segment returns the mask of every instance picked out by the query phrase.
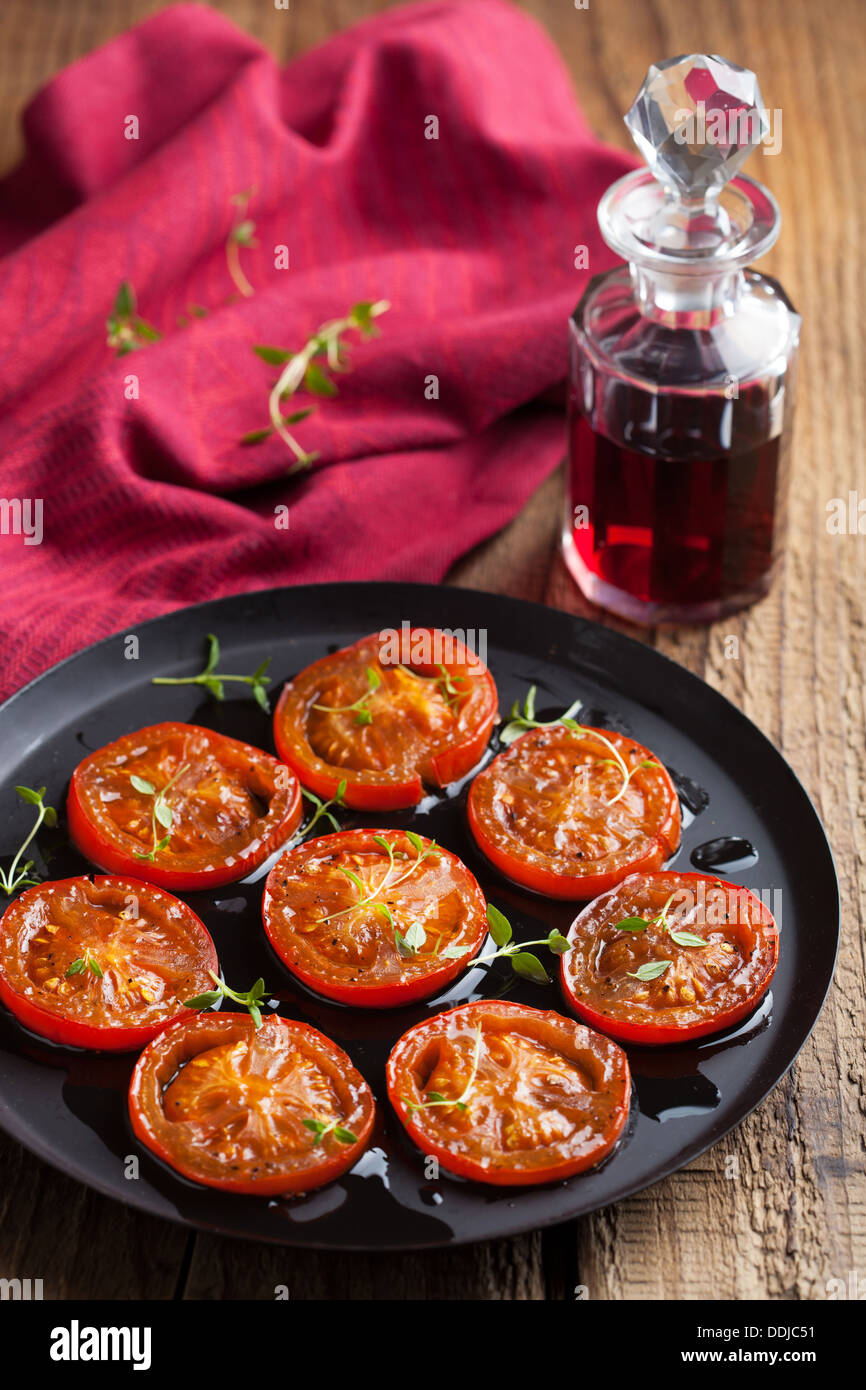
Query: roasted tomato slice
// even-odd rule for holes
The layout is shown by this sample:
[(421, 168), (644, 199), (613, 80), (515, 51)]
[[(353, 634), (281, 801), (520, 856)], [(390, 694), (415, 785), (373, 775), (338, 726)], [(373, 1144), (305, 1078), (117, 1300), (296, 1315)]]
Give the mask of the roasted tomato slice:
[(497, 715), (497, 694), (493, 679), (483, 662), (459, 642), (436, 629), (407, 629), (399, 653), (405, 661), (392, 660), (393, 637), (380, 632), (313, 663), (284, 687), (275, 712), (274, 733), (278, 752), (306, 786), (322, 797), (332, 797), (345, 780), (345, 804), (358, 809), (385, 810), (413, 806), (423, 798), (425, 786), (440, 788), (466, 775), (481, 758)]
[(296, 775), (261, 750), (209, 730), (180, 723), (162, 723), (131, 733), (89, 755), (78, 765), (71, 780), (67, 807), (70, 836), (89, 861), (110, 872), (136, 875), (175, 891), (205, 889), (241, 879), (290, 838), (301, 817), (301, 794)]
[(24, 1026), (57, 1043), (93, 1049), (119, 1051), (140, 1048), (173, 1020), (191, 1016), (182, 1001), (213, 987), (208, 971), (218, 970), (217, 954), (210, 935), (191, 907), (152, 885), (135, 879), (81, 877), (41, 884), (22, 893), (6, 911), (0, 923), (0, 999)]
[(387, 1084), (390, 1101), (414, 1142), (450, 1172), (488, 1184), (527, 1185), (559, 1180), (597, 1165), (614, 1147), (625, 1125), (630, 1105), (630, 1074), (626, 1054), (612, 1041), (558, 1014), (499, 1000), (467, 1004), (414, 1026), (398, 1040), (387, 1062)]
[(588, 899), (612, 887), (629, 873), (659, 868), (678, 846), (682, 827), (678, 797), (667, 770), (648, 749), (616, 732), (586, 728), (576, 731), (557, 725), (527, 732), (494, 759), (473, 781), (468, 800), (469, 822), (477, 844), (488, 859), (511, 881), (555, 899)]
[(249, 1014), (208, 1013), (180, 1021), (160, 1034), (143, 1052), (132, 1075), (129, 1096), (131, 1123), (138, 1138), (161, 1159), (189, 1180), (229, 1191), (267, 1195), (304, 1192), (320, 1186), (351, 1168), (367, 1145), (374, 1121), (375, 1104), (367, 1083), (338, 1046), (310, 1026), (274, 1015), (267, 1016), (257, 1030)]
[(317, 993), (355, 1006), (392, 1007), (430, 996), (461, 972), (486, 938), (486, 902), (474, 877), (456, 856), (427, 839), (401, 831), (367, 830), (349, 831), (309, 841), (283, 855), (271, 871), (266, 884), (263, 907), (265, 929), (273, 947), (290, 971)]
[(768, 989), (778, 961), (779, 933), (771, 913), (749, 889), (695, 873), (664, 872), (632, 875), (587, 906), (576, 919), (568, 936), (573, 948), (561, 958), (562, 984), (572, 1007), (583, 1020), (620, 1041), (651, 1045), (674, 1043), (720, 1031), (747, 1017)]

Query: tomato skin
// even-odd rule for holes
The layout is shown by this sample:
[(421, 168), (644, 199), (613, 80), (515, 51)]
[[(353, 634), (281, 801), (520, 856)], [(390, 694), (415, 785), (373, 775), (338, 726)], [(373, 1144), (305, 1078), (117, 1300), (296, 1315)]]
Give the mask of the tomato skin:
[(91, 754), (79, 764), (72, 776), (67, 801), (67, 821), (71, 840), (89, 861), (109, 873), (136, 876), (174, 892), (198, 891), (222, 886), (245, 877), (263, 862), (290, 837), (301, 819), (302, 809), (300, 784), (292, 774), (287, 789), (276, 786), (268, 810), (269, 827), (255, 847), (232, 856), (233, 862), (200, 866), (172, 867), (169, 861), (170, 846), (151, 863), (137, 857), (116, 834), (113, 838), (94, 818), (86, 802), (85, 782), (90, 774), (99, 770), (99, 760), (143, 737), (152, 739), (203, 736), (210, 748), (234, 761), (243, 760), (258, 768), (264, 777), (276, 777), (280, 765), (272, 756), (253, 746), (195, 726), (170, 721), (128, 734)]
[(347, 1117), (357, 1141), (316, 1153), (312, 1145), (308, 1156), (317, 1160), (297, 1171), (261, 1172), (268, 1165), (263, 1159), (251, 1172), (234, 1177), (228, 1168), (220, 1172), (218, 1160), (208, 1162), (207, 1172), (172, 1147), (175, 1124), (166, 1117), (162, 1100), (164, 1089), (185, 1064), (211, 1049), (256, 1033), (249, 1014), (207, 1013), (181, 1020), (162, 1032), (142, 1053), (131, 1077), (128, 1105), (133, 1134), (160, 1160), (189, 1181), (228, 1192), (264, 1196), (277, 1196), (311, 1191), (335, 1179), (352, 1167), (368, 1144), (375, 1120), (375, 1103), (368, 1085), (336, 1044), (311, 1026), (270, 1014), (262, 1026), (286, 1032), (287, 1038), (299, 1038), (303, 1045), (345, 1075), (346, 1092), (355, 1098), (355, 1110)]
[[(670, 871), (634, 877), (669, 888), (676, 881), (697, 890), (700, 884), (744, 896), (757, 920), (763, 957), (759, 974), (745, 996), (707, 1013), (705, 1017), (682, 1022), (643, 1022), (617, 1016), (578, 994), (572, 967), (573, 950), (565, 953), (560, 960), (560, 975), (563, 992), (571, 1009), (588, 1025), (620, 1042), (645, 1046), (666, 1046), (693, 1040), (723, 1031), (742, 1021), (752, 1013), (769, 989), (777, 966), (779, 953), (779, 932), (771, 913), (758, 898), (747, 889), (710, 875), (688, 872)], [(572, 945), (580, 937), (582, 924), (591, 913), (604, 905), (597, 899), (586, 907), (573, 923), (568, 935)], [(617, 889), (623, 890), (629, 887), (631, 881), (625, 880)]]
[[(454, 660), (445, 665), (449, 675), (458, 680), (471, 673), (472, 719), (458, 729), (452, 742), (437, 750), (433, 748), (424, 769), (403, 766), (399, 774), (394, 770), (400, 759), (393, 759), (382, 769), (328, 763), (316, 753), (309, 741), (307, 724), (319, 684), (345, 670), (371, 664), (381, 673), (385, 668), (378, 664), (379, 634), (371, 634), (346, 648), (313, 662), (283, 687), (274, 716), (274, 740), (282, 761), (294, 770), (302, 784), (324, 800), (334, 797), (342, 781), (346, 781), (345, 804), (354, 809), (383, 812), (416, 806), (425, 795), (425, 781), (440, 788), (465, 776), (482, 757), (497, 717), (498, 696), (490, 671), (455, 640), (453, 644)], [(434, 680), (439, 674), (438, 666), (418, 661), (409, 668), (415, 675)], [(412, 627), (408, 634), (408, 643), (426, 638), (432, 644), (437, 638), (437, 629)]]
[[(487, 936), (486, 900), (475, 878), (458, 857), (437, 844), (434, 849), (438, 860), (451, 868), (452, 877), (474, 915), (470, 920), (471, 937), (461, 957), (441, 961), (438, 968), (398, 981), (377, 983), (349, 982), (328, 976), (323, 969), (314, 969), (299, 957), (297, 940), (285, 924), (281, 910), (282, 885), (288, 874), (303, 874), (303, 864), (320, 856), (380, 852), (374, 841), (374, 836), (386, 836), (396, 845), (414, 854), (404, 831), (347, 830), (308, 841), (286, 852), (273, 867), (267, 879), (263, 897), (263, 922), (270, 944), (288, 970), (314, 992), (329, 999), (361, 1008), (394, 1008), (434, 995), (464, 971), (478, 952)], [(419, 835), (426, 850), (434, 843)], [(387, 855), (381, 855), (383, 870), (388, 864)]]
[[(423, 799), (424, 789), (420, 776), (387, 786), (368, 786), (361, 784), (347, 787), (343, 799), (346, 806), (352, 809), (374, 812), (387, 812), (415, 806)], [(283, 763), (292, 769), (303, 786), (324, 800), (333, 799), (344, 777), (338, 774), (322, 775), (317, 770), (305, 766), (291, 747), (274, 736)]]
[[(479, 773), (472, 783), (467, 803), (467, 816), (471, 832), (480, 850), (504, 877), (524, 888), (556, 900), (585, 901), (607, 891), (630, 873), (658, 870), (679, 846), (681, 831), (681, 815), (678, 795), (667, 770), (660, 762), (655, 775), (663, 785), (666, 804), (658, 825), (643, 839), (643, 849), (627, 862), (610, 869), (594, 873), (561, 873), (536, 860), (545, 857), (540, 854), (529, 857), (515, 839), (511, 847), (497, 842), (490, 804), (498, 796), (492, 789), (505, 760), (518, 758), (521, 747), (534, 753), (536, 743), (552, 738), (550, 731), (542, 729), (527, 732), (512, 743)], [(611, 731), (587, 727), (587, 734), (601, 734), (616, 741), (620, 749), (636, 760), (658, 760), (646, 747)]]
[[(386, 1083), (391, 1106), (420, 1151), (437, 1159), (441, 1167), (457, 1176), (494, 1186), (531, 1186), (560, 1181), (597, 1166), (615, 1148), (627, 1123), (630, 1108), (631, 1078), (627, 1057), (614, 1042), (552, 1011), (543, 1011), (511, 1002), (485, 1000), (455, 1008), (419, 1023), (402, 1035), (392, 1050), (386, 1066)], [(486, 1020), (501, 1024), (507, 1036), (509, 1024), (519, 1032), (525, 1029), (549, 1046), (571, 1051), (585, 1061), (590, 1057), (609, 1089), (609, 1100), (602, 1102), (604, 1125), (593, 1141), (585, 1140), (583, 1150), (537, 1166), (506, 1166), (504, 1159), (499, 1166), (455, 1151), (418, 1118), (436, 1111), (410, 1113), (405, 1102), (406, 1091), (418, 1092), (413, 1077), (413, 1063), (424, 1061), (425, 1053), (454, 1021), (476, 1026)], [(540, 1146), (546, 1156), (556, 1146)]]
[[(739, 1006), (703, 1023), (684, 1028), (669, 1026), (654, 1027), (624, 1022), (613, 1022), (607, 1015), (569, 997), (569, 1004), (577, 1015), (589, 1026), (621, 1043), (642, 1046), (670, 1046), (694, 1040), (723, 1031), (746, 1018), (756, 1008), (757, 1000)], [(568, 995), (568, 990), (563, 978), (563, 990)]]
[[(140, 1049), (165, 1028), (180, 1020), (194, 1017), (193, 1011), (182, 1008), (159, 1022), (125, 1026), (87, 1023), (51, 1011), (24, 995), (9, 978), (4, 961), (0, 957), (0, 1000), (24, 1027), (58, 1045), (107, 1052), (126, 1052)], [(165, 900), (185, 916), (202, 947), (202, 973), (219, 970), (216, 948), (205, 926), (188, 905), (139, 879), (94, 876), (92, 882), (97, 888), (115, 888), (120, 895), (132, 894), (151, 901)], [(46, 888), (65, 889), (82, 884), (82, 878), (53, 880), (27, 890), (11, 903), (0, 921), (0, 936), (8, 936), (15, 918), (42, 894)], [(200, 988), (210, 987), (210, 981), (203, 977)]]

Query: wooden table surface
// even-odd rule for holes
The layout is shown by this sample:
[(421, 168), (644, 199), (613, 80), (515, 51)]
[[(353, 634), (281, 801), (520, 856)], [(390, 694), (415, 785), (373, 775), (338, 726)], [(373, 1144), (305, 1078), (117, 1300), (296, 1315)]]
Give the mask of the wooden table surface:
[[(814, 799), (833, 843), (843, 894), (843, 936), (835, 987), (813, 1035), (788, 1077), (740, 1128), (682, 1172), (617, 1206), (547, 1232), (447, 1252), (340, 1258), (199, 1235), (138, 1214), (78, 1186), (0, 1135), (0, 1276), (44, 1277), (47, 1298), (272, 1298), (275, 1285), (288, 1285), (292, 1298), (571, 1299), (581, 1283), (593, 1299), (807, 1299), (827, 1297), (826, 1281), (866, 1269), (864, 909), (866, 905), (866, 740), (864, 736), (866, 536), (827, 533), (827, 502), (857, 489), (864, 499), (864, 281), (858, 233), (866, 223), (862, 171), (866, 15), (860, 0), (762, 0), (592, 0), (584, 11), (568, 0), (524, 0), (559, 46), (592, 127), (613, 143), (629, 143), (621, 120), (650, 61), (688, 50), (719, 52), (757, 71), (767, 107), (783, 111), (783, 150), (777, 158), (754, 156), (748, 169), (773, 189), (786, 219), (781, 243), (761, 266), (781, 279), (804, 319), (790, 532), (783, 571), (771, 596), (749, 612), (707, 628), (647, 632), (642, 636), (731, 698), (781, 748)], [(0, 25), (0, 170), (20, 154), (18, 114), (35, 89), (61, 67), (162, 6), (155, 0), (4, 0)], [(513, 525), (456, 567), (454, 583), (528, 597), (599, 618), (579, 597), (560, 560), (556, 537), (561, 477), (543, 484)], [(286, 13), (265, 0), (222, 0), (216, 5), (285, 61), (358, 18), (387, 6), (374, 0), (294, 0)], [(739, 1179), (725, 1178), (728, 1155), (739, 1158)], [(725, 656), (729, 635), (739, 637), (739, 657)]]

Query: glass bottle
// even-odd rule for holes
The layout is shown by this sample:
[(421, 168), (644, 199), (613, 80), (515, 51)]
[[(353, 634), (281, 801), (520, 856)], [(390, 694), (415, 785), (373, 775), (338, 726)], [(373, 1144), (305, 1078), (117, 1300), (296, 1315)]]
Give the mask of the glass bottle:
[(764, 187), (736, 171), (769, 128), (755, 75), (717, 56), (688, 55), (653, 66), (625, 120), (649, 166), (619, 179), (602, 198), (597, 214), (604, 241), (629, 263), (591, 280), (570, 322), (568, 498), (563, 543), (566, 564), (587, 599), (639, 623), (711, 621), (750, 604), (768, 592), (783, 535), (800, 319), (778, 282), (745, 267), (774, 244), (781, 224), (777, 203)]

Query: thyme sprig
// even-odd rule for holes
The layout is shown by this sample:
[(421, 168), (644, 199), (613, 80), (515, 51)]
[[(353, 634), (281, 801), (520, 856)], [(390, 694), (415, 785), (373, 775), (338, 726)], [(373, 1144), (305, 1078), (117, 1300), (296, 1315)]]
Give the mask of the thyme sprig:
[(38, 885), (40, 878), (30, 875), (35, 863), (32, 859), (20, 864), (20, 860), (43, 823), (51, 829), (57, 824), (57, 814), (54, 808), (43, 803), (46, 791), (44, 786), (37, 790), (22, 786), (16, 786), (15, 791), (22, 800), (37, 807), (37, 817), (35, 823), (19, 848), (8, 871), (0, 870), (0, 890), (9, 898), (22, 887)]
[[(151, 812), (152, 846), (149, 852), (135, 851), (135, 858), (153, 863), (157, 853), (165, 849), (170, 841), (173, 818), (173, 811), (167, 800), (168, 794), (184, 772), (188, 770), (189, 764), (182, 764), (162, 789), (158, 791), (150, 781), (132, 773), (130, 779), (133, 787), (141, 794), (153, 798)], [(168, 832), (160, 838), (158, 826)]]
[(427, 942), (427, 933), (422, 923), (416, 920), (411, 923), (405, 934), (401, 933), (396, 923), (391, 909), (385, 903), (378, 903), (374, 906), (376, 911), (393, 929), (395, 946), (398, 954), (401, 958), (408, 959), (414, 958)]
[(353, 1144), (357, 1142), (357, 1136), (352, 1132), (334, 1120), (327, 1124), (319, 1119), (310, 1117), (302, 1119), (302, 1124), (314, 1133), (313, 1147), (317, 1146), (326, 1138), (328, 1134), (333, 1133), (336, 1139), (345, 1144)]
[[(289, 473), (309, 468), (320, 454), (306, 451), (289, 430), (312, 414), (315, 406), (307, 406), (284, 415), (282, 403), (303, 388), (313, 396), (328, 397), (339, 394), (332, 376), (348, 369), (348, 356), (343, 337), (355, 330), (367, 339), (379, 333), (373, 321), (391, 307), (387, 300), (357, 302), (344, 317), (323, 322), (298, 352), (268, 345), (254, 345), (253, 350), (264, 362), (282, 368), (270, 392), (268, 402), (269, 424), (244, 435), (240, 442), (245, 445), (256, 445), (276, 433), (295, 456)], [(126, 279), (119, 286), (106, 325), (106, 343), (119, 357), (161, 340), (162, 334), (138, 313), (135, 289)], [(252, 297), (256, 293), (241, 264), (241, 249), (257, 246), (255, 222), (248, 216), (249, 204), (256, 191), (252, 188), (232, 196), (234, 216), (225, 244), (226, 264), (233, 283), (242, 298)], [(208, 317), (208, 309), (191, 302), (178, 318), (178, 326), (186, 326), (191, 319)]]
[(374, 842), (386, 851), (389, 859), (388, 867), (379, 883), (369, 893), (362, 879), (354, 871), (343, 865), (336, 866), (353, 884), (361, 895), (360, 900), (321, 919), (320, 922), (327, 922), (374, 904), (378, 912), (380, 907), (386, 908), (388, 922), (394, 922), (388, 906), (379, 902), (381, 895), (398, 887), (409, 879), (417, 870), (423, 862), (437, 853), (439, 848), (434, 840), (426, 847), (416, 832), (406, 831), (406, 835), (415, 851), (415, 857), (409, 869), (399, 878), (392, 881), (392, 876), (397, 867), (394, 845), (382, 835), (373, 836)]
[(630, 769), (612, 741), (602, 731), (579, 724), (573, 717), (583, 704), (578, 699), (559, 717), (551, 721), (539, 721), (535, 719), (535, 700), (537, 687), (531, 686), (525, 698), (523, 712), (519, 707), (519, 701), (515, 701), (511, 713), (511, 718), (499, 735), (500, 741), (508, 745), (527, 730), (537, 728), (550, 728), (562, 725), (575, 735), (584, 734), (599, 741), (608, 749), (612, 757), (595, 759), (596, 765), (614, 765), (620, 772), (623, 780), (617, 793), (606, 801), (605, 805), (610, 806), (619, 801), (625, 793), (633, 776), (639, 769), (662, 766), (655, 759), (642, 760)]
[(186, 305), (186, 312), (179, 315), (176, 320), (178, 327), (185, 327), (194, 319), (202, 319), (208, 317), (209, 311), (204, 307), (195, 303), (191, 302)]
[(469, 689), (461, 690), (457, 688), (457, 681), (470, 682), (470, 677), (452, 676), (443, 663), (439, 665), (440, 676), (436, 682), (440, 689), (446, 704), (451, 707), (469, 694)]
[(161, 334), (147, 321), (138, 314), (136, 295), (132, 285), (127, 281), (122, 281), (115, 297), (112, 312), (106, 321), (107, 337), (107, 346), (114, 349), (116, 356), (120, 357), (161, 339)]
[(183, 1002), (186, 1008), (204, 1010), (210, 1008), (223, 998), (229, 999), (247, 1008), (253, 1020), (256, 1030), (262, 1026), (261, 1004), (268, 995), (263, 979), (259, 978), (246, 992), (236, 992), (226, 985), (223, 979), (216, 975), (214, 971), (208, 970), (209, 975), (215, 984), (214, 990), (205, 992)]
[[(646, 768), (660, 767), (659, 763), (653, 759), (640, 760), (630, 770), (621, 755), (612, 742), (598, 731), (593, 731), (592, 736), (597, 738), (610, 748), (614, 756), (596, 760), (596, 765), (611, 765), (616, 767), (621, 773), (623, 780), (618, 793), (604, 803), (608, 806), (613, 805), (623, 797), (632, 778), (638, 770)], [(582, 730), (582, 725), (576, 727)]]
[(255, 236), (256, 224), (247, 215), (248, 205), (255, 193), (256, 189), (250, 189), (233, 196), (231, 200), (236, 210), (236, 216), (227, 238), (225, 251), (229, 273), (237, 289), (243, 297), (252, 297), (255, 291), (243, 270), (240, 261), (240, 248), (258, 246)]
[(448, 1099), (438, 1092), (433, 1091), (425, 1093), (425, 1100), (421, 1102), (413, 1102), (402, 1096), (410, 1116), (421, 1110), (443, 1106), (455, 1108), (464, 1112), (469, 1108), (467, 1102), (478, 1073), (482, 1040), (482, 1029), (480, 1023), (476, 1028), (472, 1064), (469, 1079), (460, 1096), (456, 1099)]
[(281, 366), (281, 371), (269, 394), (268, 407), (269, 425), (244, 435), (241, 443), (253, 445), (262, 442), (275, 432), (295, 456), (289, 473), (309, 468), (320, 454), (304, 450), (287, 427), (299, 422), (311, 413), (312, 408), (284, 415), (282, 405), (283, 401), (290, 399), (302, 388), (317, 397), (334, 397), (338, 392), (332, 375), (347, 370), (348, 360), (343, 338), (347, 332), (358, 331), (365, 340), (378, 334), (373, 320), (391, 308), (387, 300), (356, 303), (345, 317), (322, 323), (300, 350), (294, 351), (266, 345), (256, 345), (253, 350), (267, 364)]
[(659, 977), (668, 969), (672, 962), (666, 959), (660, 959), (651, 962), (647, 962), (640, 966), (636, 972), (627, 972), (628, 977), (644, 982), (650, 981)]
[(344, 799), (347, 786), (347, 782), (344, 778), (338, 785), (335, 796), (325, 802), (306, 788), (301, 788), (302, 796), (314, 806), (314, 812), (309, 822), (302, 829), (300, 838), (306, 838), (317, 824), (320, 819), (326, 819), (335, 831), (341, 830), (340, 823), (330, 810), (333, 805), (346, 810), (346, 804)]
[[(526, 948), (536, 946), (546, 946), (554, 955), (563, 955), (569, 948), (569, 942), (558, 930), (552, 929), (546, 938), (525, 942), (513, 942), (513, 929), (506, 916), (492, 904), (488, 904), (486, 913), (490, 935), (498, 949), (494, 952), (469, 961), (470, 967), (481, 966), (488, 967), (498, 959), (507, 959), (517, 975), (538, 984), (547, 984), (551, 981), (540, 960)], [(464, 948), (453, 946), (441, 951), (442, 958), (455, 958), (466, 953)]]
[(499, 739), (502, 744), (507, 746), (528, 730), (539, 728), (552, 728), (572, 718), (579, 711), (583, 702), (577, 698), (560, 717), (550, 721), (540, 721), (535, 718), (535, 708), (537, 688), (534, 684), (529, 688), (521, 711), (519, 701), (515, 700), (511, 710), (509, 721), (499, 732)]
[[(671, 902), (680, 890), (676, 888), (669, 896), (659, 914), (649, 919), (638, 916), (625, 918), (614, 924), (614, 929), (634, 934), (642, 934), (652, 925), (658, 925), (680, 947), (705, 948), (709, 943), (695, 933), (673, 929), (668, 919), (668, 914)], [(660, 959), (643, 963), (636, 972), (627, 972), (628, 977), (646, 982), (659, 977), (672, 965), (672, 961)]]
[(374, 667), (366, 666), (367, 691), (352, 704), (341, 707), (333, 707), (316, 703), (311, 707), (317, 711), (331, 713), (356, 712), (355, 725), (370, 725), (373, 721), (373, 716), (368, 707), (368, 703), (371, 698), (381, 686), (382, 680), (378, 671)]
[[(311, 707), (319, 712), (338, 713), (356, 712), (355, 724), (360, 725), (370, 725), (373, 721), (373, 715), (368, 702), (381, 687), (382, 679), (378, 671), (369, 665), (365, 669), (368, 688), (356, 701), (347, 706), (337, 707), (316, 703)], [(460, 676), (453, 677), (443, 664), (438, 664), (440, 675), (436, 677), (423, 677), (411, 672), (415, 679), (422, 681), (432, 681), (440, 691), (446, 705), (451, 709), (460, 700), (468, 695), (470, 691), (458, 689), (456, 682), (468, 679)]]
[(104, 973), (95, 955), (88, 950), (84, 956), (74, 959), (65, 972), (66, 979), (88, 971), (98, 978), (103, 978)]
[(453, 676), (444, 664), (438, 663), (437, 668), (440, 673), (438, 677), (431, 677), (421, 676), (407, 667), (405, 668), (416, 680), (426, 682), (432, 681), (439, 690), (446, 705), (451, 708), (460, 700), (466, 698), (470, 692), (469, 688), (461, 690), (457, 688), (457, 681), (466, 682), (468, 688), (471, 684), (471, 678), (467, 676)]
[(269, 712), (269, 703), (266, 691), (270, 681), (266, 674), (272, 658), (266, 658), (251, 675), (236, 675), (217, 672), (216, 667), (220, 658), (220, 644), (215, 634), (207, 634), (209, 649), (205, 667), (198, 675), (179, 678), (168, 678), (164, 677), (152, 678), (151, 683), (162, 685), (202, 685), (218, 701), (222, 702), (225, 698), (224, 683), (229, 682), (237, 682), (249, 685), (254, 698), (265, 713)]

